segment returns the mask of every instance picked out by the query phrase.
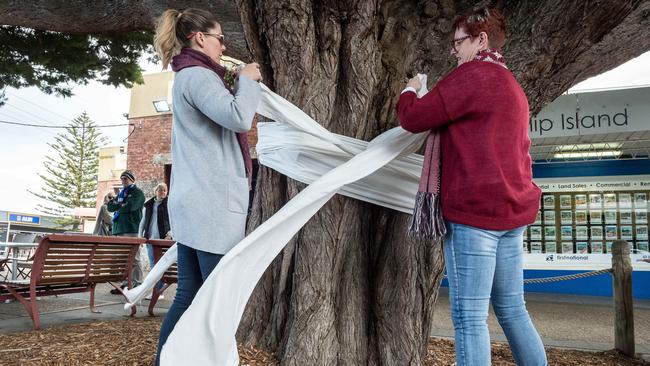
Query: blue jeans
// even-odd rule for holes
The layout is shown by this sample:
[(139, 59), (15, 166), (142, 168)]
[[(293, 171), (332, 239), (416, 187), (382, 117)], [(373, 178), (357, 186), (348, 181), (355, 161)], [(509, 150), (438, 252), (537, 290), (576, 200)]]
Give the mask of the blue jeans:
[(178, 243), (178, 257), (177, 261), (178, 271), (178, 285), (175, 298), (162, 323), (159, 340), (156, 358), (156, 365), (160, 365), (160, 352), (168, 337), (177, 322), (190, 305), (199, 289), (223, 256), (224, 255), (200, 251)]
[(444, 253), (448, 279), (452, 321), (455, 329), (455, 345), (457, 365), (483, 366), (491, 364), (491, 349), (487, 322), (490, 300), (496, 316), (507, 338), (517, 365), (548, 365), (543, 344), (530, 318), (525, 306), (523, 287), (523, 234), (525, 227), (504, 231), (485, 230), (470, 226), (447, 222), (448, 232), (444, 240)]

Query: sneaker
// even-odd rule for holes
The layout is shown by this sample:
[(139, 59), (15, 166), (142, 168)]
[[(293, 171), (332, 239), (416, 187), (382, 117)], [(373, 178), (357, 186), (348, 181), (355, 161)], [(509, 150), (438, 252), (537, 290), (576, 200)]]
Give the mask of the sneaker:
[[(119, 295), (122, 293), (117, 289), (115, 288), (110, 290), (110, 293), (114, 295)], [(127, 286), (126, 284), (122, 284), (120, 287), (121, 289), (125, 289)]]

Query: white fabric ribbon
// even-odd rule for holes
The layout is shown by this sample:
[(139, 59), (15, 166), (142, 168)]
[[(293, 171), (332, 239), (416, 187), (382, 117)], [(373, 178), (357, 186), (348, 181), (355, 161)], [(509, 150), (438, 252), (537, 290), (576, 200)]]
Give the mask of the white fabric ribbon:
[[(330, 133), (298, 108), (262, 85), (262, 97), (257, 112), (276, 121), (276, 124), (260, 124), (258, 150), (260, 162), (309, 185), (226, 254), (206, 280), (189, 307), (174, 328), (163, 348), (161, 358), (161, 365), (195, 364), (200, 365), (237, 365), (239, 361), (235, 336), (242, 315), (249, 297), (266, 269), (294, 235), (334, 194), (338, 193), (411, 213), (423, 157), (411, 155), (424, 143), (427, 133), (414, 135), (398, 127), (381, 134), (369, 143)], [(160, 280), (166, 269), (177, 259), (174, 245), (154, 267), (141, 286), (126, 292), (131, 304), (139, 301)], [(423, 85), (426, 85), (426, 76), (420, 75)], [(419, 95), (426, 94), (423, 87)]]

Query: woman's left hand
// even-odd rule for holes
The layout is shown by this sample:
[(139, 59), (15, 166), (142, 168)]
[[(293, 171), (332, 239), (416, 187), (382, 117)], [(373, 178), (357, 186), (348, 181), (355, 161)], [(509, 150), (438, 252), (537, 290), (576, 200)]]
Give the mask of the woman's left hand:
[(416, 76), (412, 78), (411, 78), (406, 85), (406, 87), (411, 87), (415, 89), (417, 93), (418, 92), (419, 92), (422, 86), (422, 85), (419, 78)]

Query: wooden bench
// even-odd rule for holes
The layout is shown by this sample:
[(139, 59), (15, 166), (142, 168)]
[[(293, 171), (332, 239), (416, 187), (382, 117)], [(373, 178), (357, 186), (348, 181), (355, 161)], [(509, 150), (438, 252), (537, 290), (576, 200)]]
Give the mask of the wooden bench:
[[(94, 294), (96, 283), (109, 283), (121, 292), (120, 283), (125, 280), (131, 289), (131, 271), (139, 245), (145, 242), (143, 238), (114, 237), (68, 234), (53, 234), (44, 237), (40, 242), (34, 254), (30, 278), (21, 280), (10, 280), (0, 281), (0, 301), (14, 298), (21, 302), (32, 319), (34, 329), (40, 329), (40, 316), (37, 308), (36, 297), (85, 292), (90, 292), (90, 308), (92, 312), (97, 312), (94, 303)], [(134, 315), (136, 311), (135, 306), (130, 314)]]
[[(160, 281), (163, 284), (159, 291), (155, 286), (152, 292), (152, 296), (149, 305), (148, 310), (149, 316), (154, 316), (154, 308), (160, 296), (170, 285), (178, 282), (178, 277), (177, 264), (174, 264), (166, 271)], [(153, 250), (154, 260), (157, 264), (159, 260), (172, 245), (176, 242), (172, 240), (148, 240), (146, 243), (152, 245)]]

